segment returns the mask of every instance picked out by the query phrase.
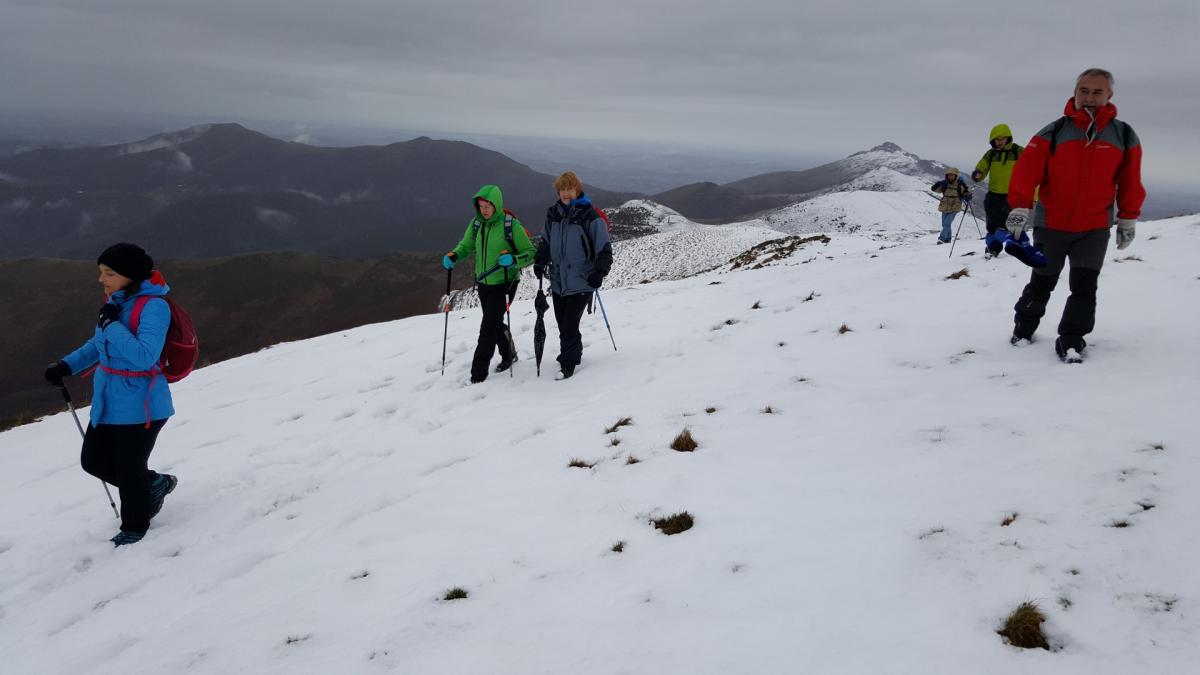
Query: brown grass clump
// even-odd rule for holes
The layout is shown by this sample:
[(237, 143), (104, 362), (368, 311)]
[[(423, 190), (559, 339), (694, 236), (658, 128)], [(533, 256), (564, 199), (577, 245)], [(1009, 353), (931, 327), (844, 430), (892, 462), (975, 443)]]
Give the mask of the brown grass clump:
[(573, 458), (569, 461), (568, 466), (570, 468), (586, 468), (590, 469), (596, 466), (594, 462), (590, 463), (578, 458)]
[(611, 426), (605, 429), (605, 433), (614, 433), (622, 427), (632, 425), (634, 421), (629, 417), (623, 417)]
[(685, 511), (663, 518), (659, 518), (652, 521), (655, 527), (667, 535), (672, 535), (684, 532), (692, 528), (694, 524), (694, 520), (690, 513)]
[(852, 331), (852, 329), (848, 327), (847, 323), (843, 323), (838, 330), (838, 334), (844, 334)]
[(468, 598), (469, 594), (466, 590), (460, 587), (455, 587), (446, 591), (443, 596), (443, 600), (450, 601)]
[(777, 411), (770, 405), (767, 405), (760, 411), (764, 414), (773, 414)]
[(1017, 518), (1019, 514), (1015, 512), (1010, 515), (1006, 516), (1001, 522), (1001, 526), (1004, 527), (1010, 526)]
[(670, 448), (679, 452), (693, 452), (699, 447), (692, 435), (689, 429), (686, 428), (680, 432), (670, 444)]
[(945, 277), (946, 280), (955, 280), (959, 279), (963, 277), (969, 276), (969, 272), (968, 268), (964, 268)]
[(752, 305), (751, 309), (761, 309), (761, 301), (757, 301)]
[(1118, 519), (1110, 522), (1109, 526), (1115, 528), (1128, 528), (1130, 525), (1129, 521), (1122, 519)]
[(640, 463), (641, 460), (632, 455), (629, 455), (625, 463), (627, 465), (631, 465), (635, 464)]
[(610, 446), (619, 446), (622, 441), (619, 437), (612, 437), (610, 440)]
[(712, 414), (716, 412), (718, 408), (710, 406), (705, 408), (705, 413), (710, 414)]
[(1035, 603), (1026, 601), (1021, 604), (1006, 618), (1003, 628), (997, 632), (1014, 646), (1022, 648), (1039, 648), (1049, 650), (1049, 645), (1041, 627), (1046, 618), (1044, 614)]
[(623, 552), (625, 545), (625, 541), (617, 541), (611, 548), (611, 552), (619, 553)]

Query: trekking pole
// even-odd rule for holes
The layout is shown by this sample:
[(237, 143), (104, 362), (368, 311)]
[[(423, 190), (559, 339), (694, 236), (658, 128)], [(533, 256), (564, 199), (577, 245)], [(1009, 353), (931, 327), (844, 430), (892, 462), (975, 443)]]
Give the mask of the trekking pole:
[(979, 222), (977, 218), (972, 209), (971, 214), (977, 230), (980, 239), (984, 239), (985, 237), (982, 230), (980, 228)]
[(511, 322), (511, 315), (510, 310), (512, 301), (509, 296), (507, 286), (505, 290), (506, 304), (506, 325), (508, 348), (510, 351), (510, 357), (511, 361), (509, 366), (510, 378), (515, 377), (514, 373), (515, 369), (516, 355), (515, 341), (512, 339)]
[(617, 348), (612, 332), (602, 300), (598, 288), (594, 292), (595, 297), (600, 307), (604, 321), (608, 330), (615, 352)]
[(448, 336), (448, 322), (451, 303), (450, 292), (451, 294), (452, 269), (447, 269), (447, 276), (446, 292), (444, 298), (444, 312), (445, 316), (443, 345), (442, 364), (441, 375), (444, 376), (446, 357), (447, 342)]
[(965, 208), (960, 219), (960, 222), (954, 237), (948, 258), (952, 257), (954, 248), (955, 245), (963, 224), (967, 212)]
[[(60, 391), (71, 413), (82, 438), (86, 440), (86, 435), (78, 417), (68, 390), (63, 382), (59, 381), (55, 385)], [(120, 515), (106, 482), (101, 479), (102, 486), (104, 487), (108, 500), (116, 518), (120, 520)]]

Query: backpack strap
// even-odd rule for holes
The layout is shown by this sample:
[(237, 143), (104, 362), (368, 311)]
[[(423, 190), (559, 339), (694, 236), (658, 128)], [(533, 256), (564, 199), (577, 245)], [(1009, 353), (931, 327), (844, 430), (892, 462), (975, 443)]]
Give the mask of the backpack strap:
[(133, 307), (131, 311), (129, 327), (130, 332), (136, 335), (140, 321), (140, 317), (145, 306), (150, 299), (149, 296), (142, 295), (135, 298)]

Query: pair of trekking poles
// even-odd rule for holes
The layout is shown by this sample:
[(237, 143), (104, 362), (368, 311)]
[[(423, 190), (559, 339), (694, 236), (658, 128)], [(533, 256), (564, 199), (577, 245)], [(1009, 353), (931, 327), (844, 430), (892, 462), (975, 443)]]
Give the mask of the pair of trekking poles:
[[(444, 375), (447, 349), (449, 313), (457, 296), (462, 291), (452, 291), (452, 269), (447, 269), (447, 277), (446, 290), (444, 296), (443, 312), (445, 316), (444, 323), (444, 330), (441, 375)], [(594, 292), (615, 352), (617, 349), (609, 321), (598, 288)], [(511, 300), (506, 298), (506, 328), (513, 356), (515, 362), (515, 346), (511, 338)], [(497, 264), (477, 277), (475, 283), (482, 283), (482, 280), (503, 266)], [(539, 293), (542, 289), (542, 279), (539, 277)], [(514, 376), (512, 369), (510, 365), (510, 377)], [(501, 251), (502, 255), (508, 251)]]

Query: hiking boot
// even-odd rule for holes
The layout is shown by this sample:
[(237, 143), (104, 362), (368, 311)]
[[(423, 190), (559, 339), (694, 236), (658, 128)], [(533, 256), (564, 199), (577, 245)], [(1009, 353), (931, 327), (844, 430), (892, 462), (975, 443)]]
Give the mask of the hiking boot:
[(571, 364), (562, 364), (559, 372), (554, 379), (559, 380), (564, 380), (573, 376), (575, 369), (575, 365)]
[(1086, 348), (1086, 342), (1080, 337), (1061, 336), (1056, 339), (1055, 346), (1055, 352), (1063, 363), (1081, 363), (1083, 360), (1083, 353)]
[(1016, 346), (1023, 346), (1028, 345), (1032, 343), (1032, 337), (1024, 337), (1014, 333), (1010, 338), (1010, 344)]
[(482, 382), (486, 380), (487, 376), (486, 374), (481, 375), (473, 374), (470, 377), (470, 384), (477, 384)]
[(511, 368), (514, 361), (513, 359), (509, 359), (505, 360), (501, 360), (499, 364), (496, 366), (495, 371), (497, 373), (505, 372)]
[(117, 547), (136, 543), (144, 539), (145, 533), (122, 531), (109, 540)]
[(150, 487), (151, 497), (149, 513), (150, 518), (154, 517), (161, 511), (166, 496), (172, 492), (178, 484), (178, 480), (175, 476), (167, 474), (158, 474)]

